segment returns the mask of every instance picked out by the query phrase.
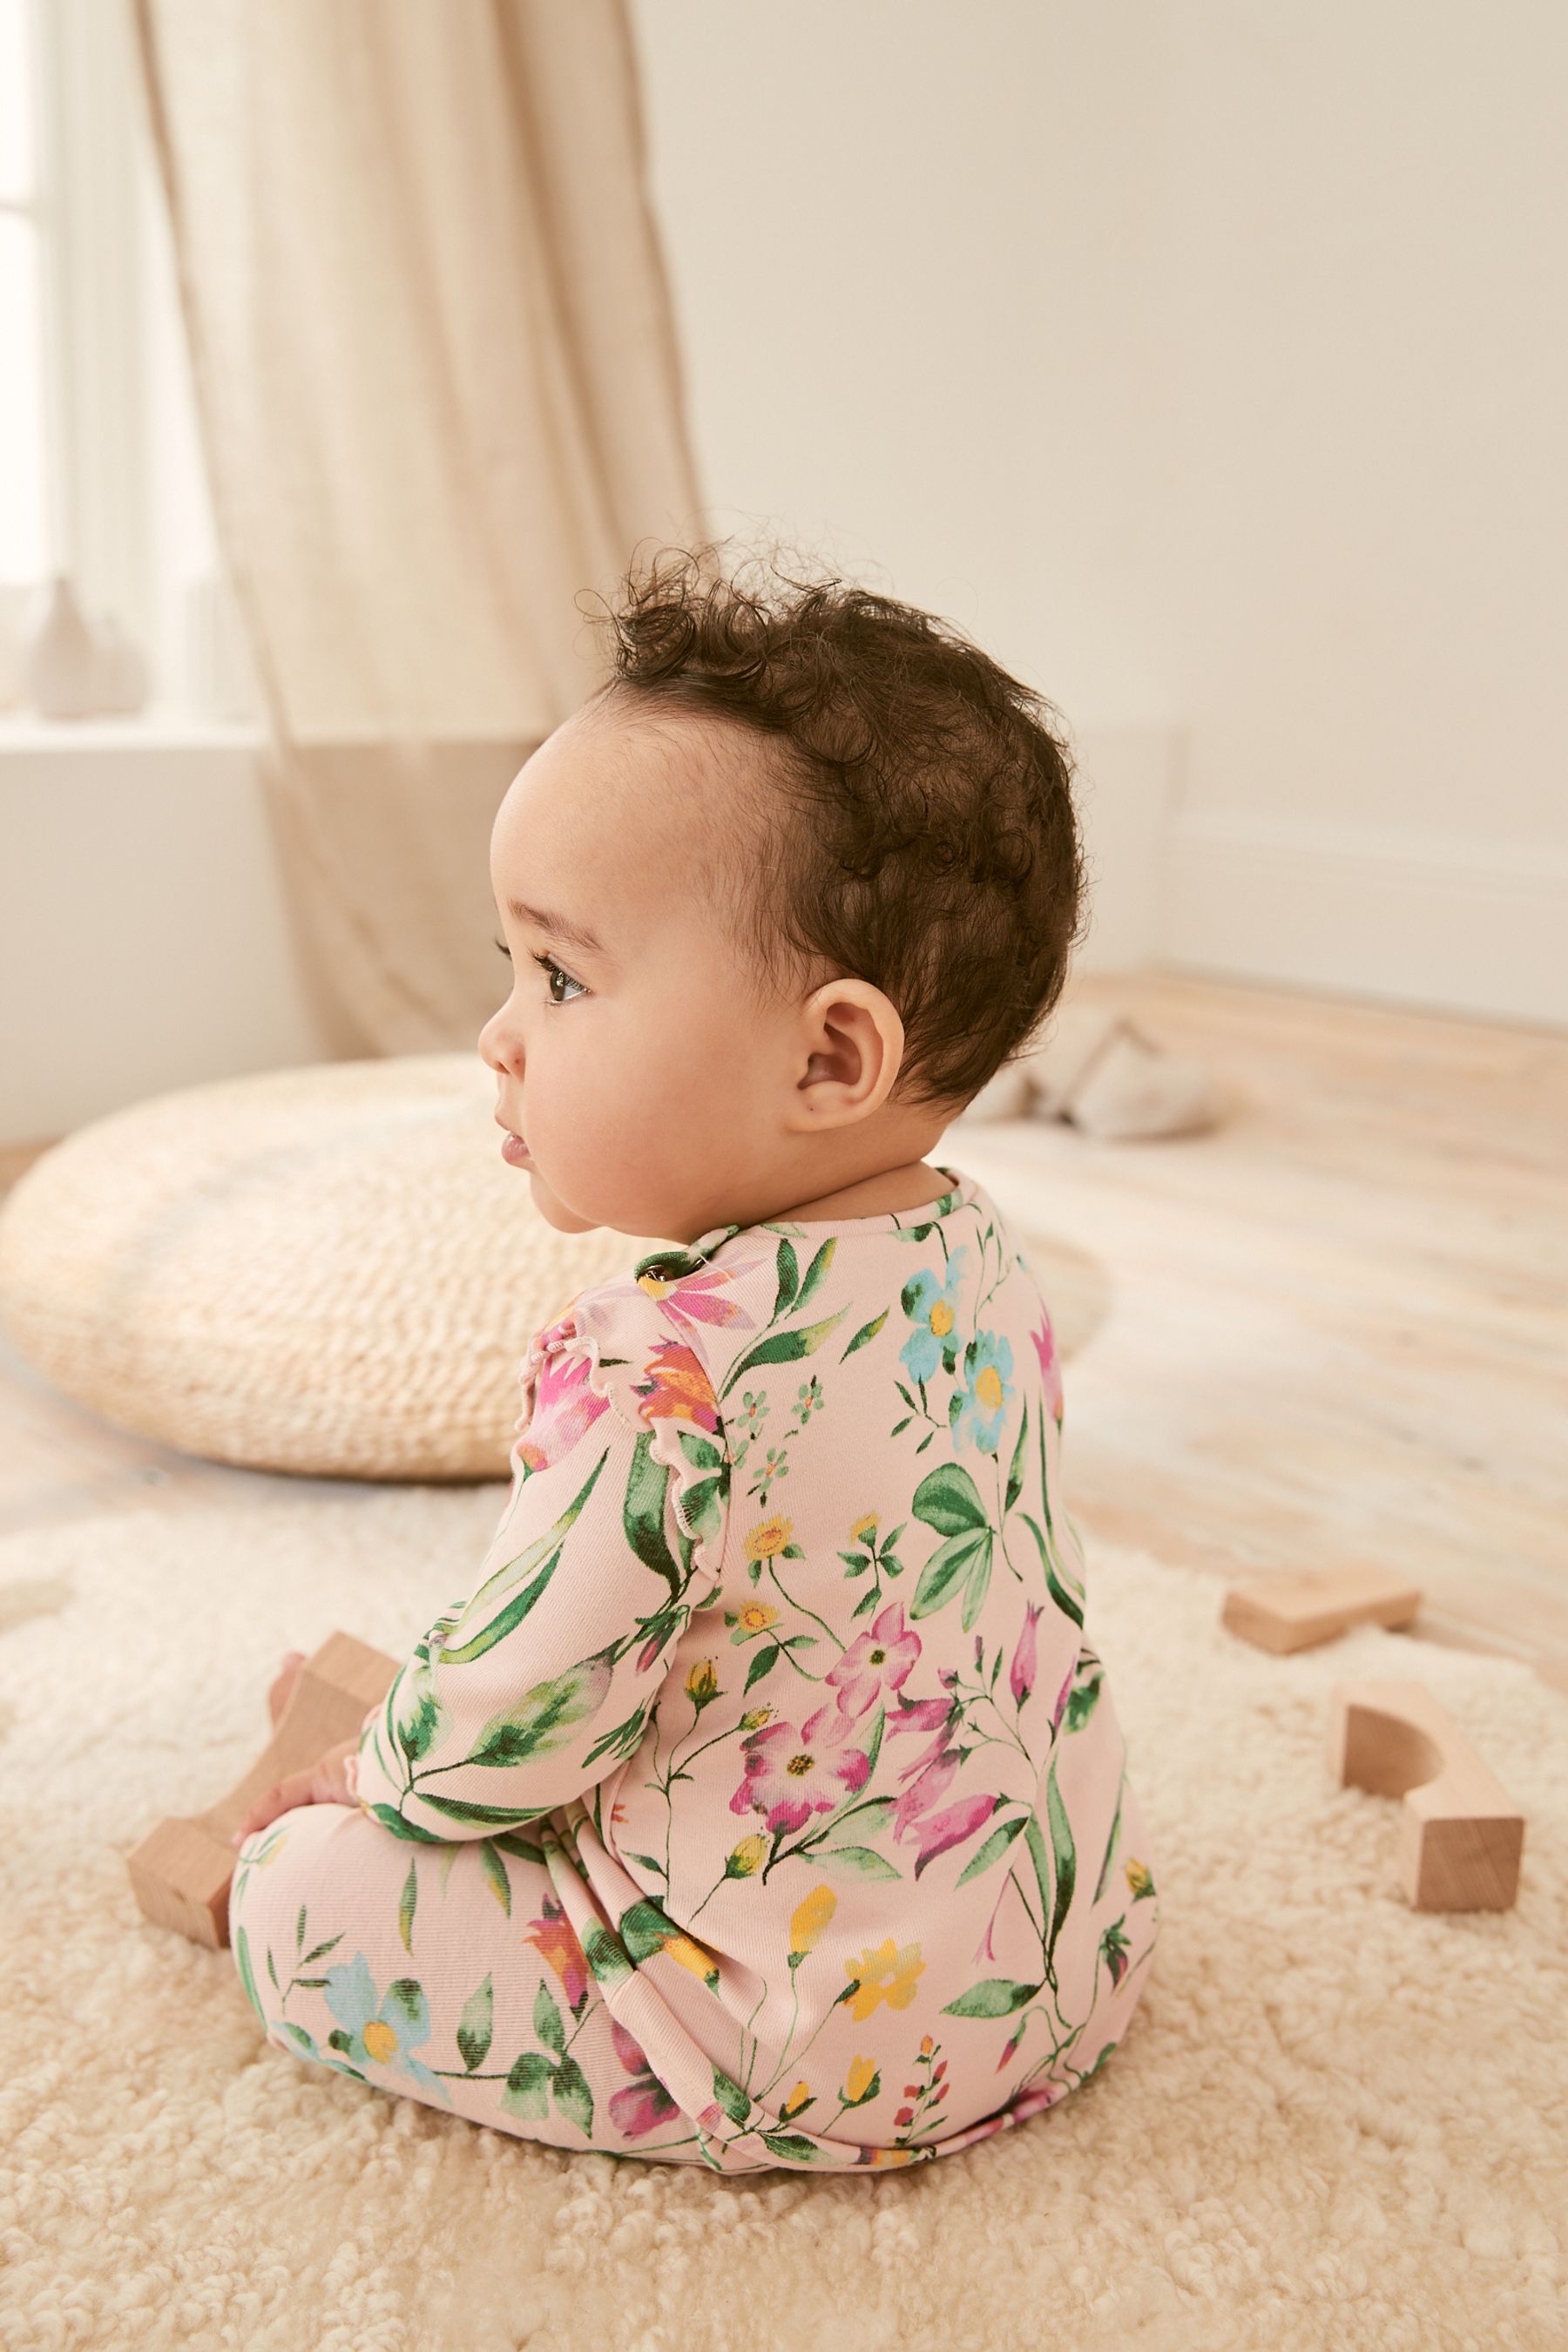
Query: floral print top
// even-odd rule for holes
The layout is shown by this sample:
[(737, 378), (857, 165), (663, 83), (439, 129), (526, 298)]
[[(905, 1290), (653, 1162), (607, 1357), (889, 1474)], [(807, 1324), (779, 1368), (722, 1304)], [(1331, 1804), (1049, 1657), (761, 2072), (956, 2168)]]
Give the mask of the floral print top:
[(1016, 1235), (980, 1183), (943, 1166), (952, 1189), (928, 1207), (868, 1217), (724, 1227), (644, 1256), (626, 1276), (585, 1289), (528, 1344), (508, 1501), (470, 1592), (436, 1619), (364, 1724), (353, 1765), (360, 1804), (402, 1840), (486, 1840), (545, 1860), (561, 1903), (554, 1966), (591, 1976), (720, 2168), (900, 2164), (952, 2151), (1054, 2103), (1104, 2063), (1142, 1988), (1158, 1913), (1152, 1864), (1102, 1664), (1089, 1633), (1082, 1546), (1061, 1501), (1062, 1387), (1048, 1313)]

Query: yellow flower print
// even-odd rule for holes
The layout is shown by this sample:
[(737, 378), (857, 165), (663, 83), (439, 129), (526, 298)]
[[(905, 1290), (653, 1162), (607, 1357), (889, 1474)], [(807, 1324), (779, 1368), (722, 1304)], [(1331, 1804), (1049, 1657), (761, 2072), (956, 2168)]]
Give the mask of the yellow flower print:
[(829, 1886), (820, 1885), (805, 1897), (795, 1911), (792, 1922), (791, 1951), (795, 1954), (807, 1954), (814, 1947), (837, 1909), (837, 1895)]
[(765, 1631), (779, 1619), (779, 1611), (772, 1605), (754, 1599), (744, 1601), (736, 1612), (736, 1622), (742, 1636), (747, 1636)]
[(1135, 1900), (1150, 1894), (1152, 1887), (1152, 1874), (1144, 1863), (1133, 1857), (1124, 1865), (1124, 1874), (1130, 1889)]
[(988, 1412), (995, 1412), (1001, 1408), (1005, 1394), (1001, 1376), (995, 1365), (988, 1363), (983, 1366), (976, 1375), (973, 1384), (973, 1393)]
[(773, 1712), (770, 1705), (763, 1705), (748, 1711), (742, 1718), (742, 1728), (748, 1732), (756, 1730), (771, 1719)]
[(891, 2009), (906, 2009), (915, 1995), (917, 1977), (925, 1971), (918, 1943), (896, 1948), (890, 1936), (877, 1948), (864, 1952), (857, 1961), (845, 1962), (847, 1974), (856, 1982), (857, 1990), (848, 2008), (856, 2021), (864, 2021), (884, 2000)]
[(865, 1514), (854, 1523), (849, 1531), (850, 1541), (873, 1541), (879, 1520), (879, 1514), (874, 1510)]
[(705, 1704), (718, 1695), (718, 1686), (716, 1662), (710, 1658), (703, 1658), (694, 1663), (688, 1675), (685, 1685), (687, 1695), (698, 1705)]
[(842, 2095), (847, 2104), (856, 2104), (864, 2098), (877, 2073), (877, 2066), (873, 2060), (858, 2055), (851, 2063), (847, 2075)]
[(920, 2046), (921, 2055), (930, 2055), (934, 2048), (933, 2039), (930, 2033), (922, 2035)]
[(781, 2119), (789, 2120), (810, 2102), (812, 2096), (808, 2084), (804, 2080), (797, 2082), (783, 2103), (780, 2109)]
[(741, 1840), (731, 1853), (726, 1863), (726, 1876), (742, 1877), (752, 1875), (761, 1865), (767, 1853), (768, 1840), (760, 1834), (753, 1834)]
[(760, 1523), (745, 1538), (745, 1551), (748, 1559), (753, 1560), (774, 1557), (784, 1549), (793, 1532), (793, 1520), (775, 1513), (772, 1517)]
[(946, 1337), (954, 1328), (955, 1318), (952, 1305), (946, 1298), (939, 1296), (934, 1301), (930, 1310), (928, 1318), (930, 1329), (938, 1337)]
[(916, 2160), (916, 2152), (910, 2148), (898, 2147), (878, 2147), (868, 2151), (870, 2166), (877, 2167), (904, 2164)]
[(667, 1939), (663, 1947), (664, 1951), (686, 1967), (696, 1976), (706, 1979), (717, 1971), (712, 1955), (692, 1938), (682, 1934)]

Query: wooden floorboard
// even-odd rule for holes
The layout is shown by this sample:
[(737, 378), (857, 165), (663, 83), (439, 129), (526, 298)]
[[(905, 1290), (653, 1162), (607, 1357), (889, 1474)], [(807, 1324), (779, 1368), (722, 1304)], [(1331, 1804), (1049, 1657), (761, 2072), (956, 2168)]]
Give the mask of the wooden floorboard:
[[(1186, 976), (1149, 973), (1081, 981), (1073, 995), (1121, 1011), (1155, 1044), (1204, 1059), (1229, 1091), (1226, 1120), (1212, 1134), (1161, 1142), (1100, 1143), (1058, 1121), (958, 1122), (932, 1155), (976, 1174), (1026, 1235), (1069, 1355), (1064, 1450), (1068, 1504), (1089, 1546), (1121, 1540), (1212, 1572), (1218, 1582), (1247, 1571), (1366, 1560), (1406, 1571), (1425, 1588), (1421, 1636), (1520, 1655), (1568, 1692), (1568, 1035)], [(105, 1511), (354, 1491), (354, 1483), (243, 1472), (141, 1441), (63, 1397), (0, 1340), (0, 1531)], [(0, 1155), (0, 1183), (16, 1180), (33, 1155), (26, 1146)]]

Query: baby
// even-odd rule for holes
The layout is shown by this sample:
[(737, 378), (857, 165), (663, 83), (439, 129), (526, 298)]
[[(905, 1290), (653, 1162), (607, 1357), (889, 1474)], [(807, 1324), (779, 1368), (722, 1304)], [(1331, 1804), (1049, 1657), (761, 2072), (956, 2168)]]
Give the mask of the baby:
[(270, 2038), (304, 2056), (524, 2138), (723, 2170), (876, 2168), (952, 2153), (1053, 2105), (1104, 2065), (1142, 1991), (1159, 1917), (1150, 1846), (1089, 1614), (1081, 1547), (1061, 1495), (1061, 1381), (1048, 1315), (1017, 1237), (980, 1183), (927, 1151), (1056, 1004), (1081, 916), (1082, 875), (1068, 759), (1045, 703), (941, 622), (840, 582), (741, 586), (703, 551), (662, 555), (620, 595), (614, 674), (520, 769), (494, 822), (489, 865), (511, 989), (480, 1035), (508, 1159), (552, 1227), (669, 1237), (619, 1278), (584, 1289), (527, 1344), (508, 1502), (470, 1590), (429, 1626), (356, 1738), (268, 1794), (246, 1820), (229, 1916), (237, 1969)]

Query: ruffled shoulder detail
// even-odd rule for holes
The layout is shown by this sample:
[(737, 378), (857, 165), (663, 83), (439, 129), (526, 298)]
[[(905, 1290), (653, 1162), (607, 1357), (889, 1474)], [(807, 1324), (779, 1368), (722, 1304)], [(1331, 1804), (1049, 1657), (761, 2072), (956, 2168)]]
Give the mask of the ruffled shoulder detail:
[(670, 1490), (678, 1527), (693, 1544), (696, 1564), (717, 1578), (722, 1549), (728, 1488), (725, 1436), (711, 1376), (689, 1334), (635, 1272), (578, 1292), (562, 1315), (532, 1335), (520, 1369), (521, 1408), (512, 1451), (513, 1469), (524, 1478), (563, 1458), (605, 1411), (613, 1411), (636, 1436), (647, 1438), (647, 1458), (672, 1473)]

